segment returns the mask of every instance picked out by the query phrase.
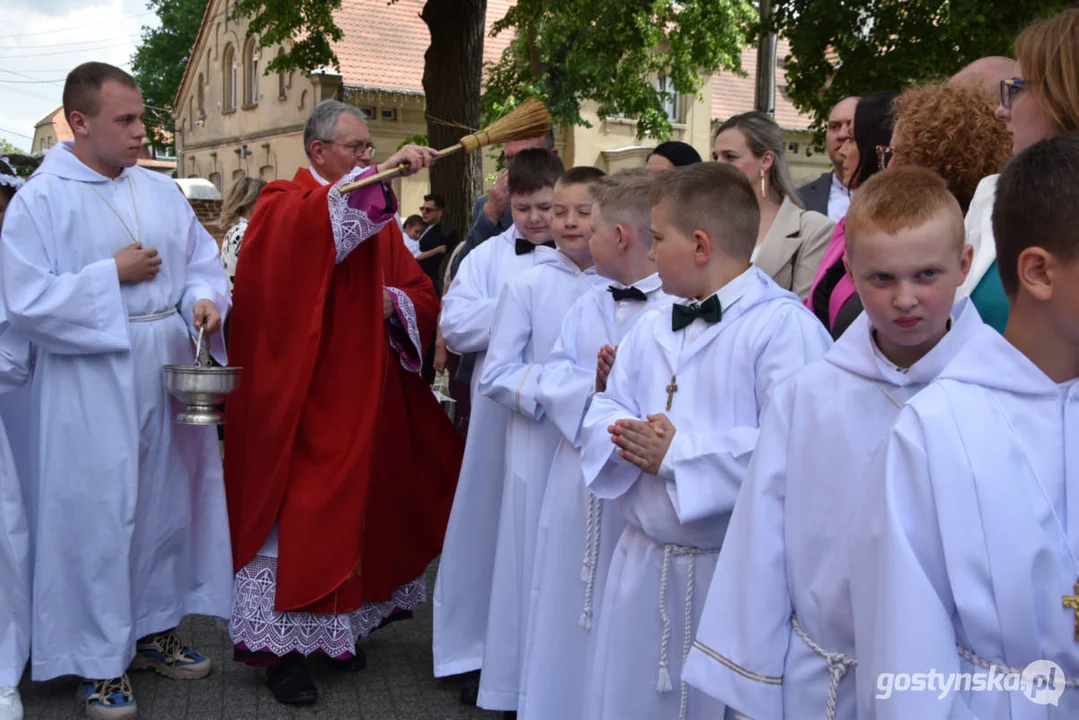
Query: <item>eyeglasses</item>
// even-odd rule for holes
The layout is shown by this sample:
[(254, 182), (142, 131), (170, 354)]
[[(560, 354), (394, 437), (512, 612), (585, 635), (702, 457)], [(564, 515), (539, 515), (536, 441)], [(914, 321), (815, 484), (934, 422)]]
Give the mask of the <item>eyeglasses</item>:
[(895, 150), (890, 146), (883, 146), (879, 145), (875, 147), (878, 161), (878, 168), (882, 170), (886, 169), (895, 157)]
[(1000, 86), (1000, 105), (1006, 109), (1011, 109), (1015, 95), (1021, 90), (1025, 88), (1025, 81), (1019, 78), (1001, 79)]
[(376, 147), (369, 142), (359, 142), (348, 144), (339, 143), (328, 140), (321, 140), (326, 144), (339, 146), (350, 150), (354, 156), (359, 157), (366, 155), (370, 158), (374, 159), (376, 152)]
[(421, 206), (419, 209), (421, 213), (425, 214), (428, 213), (434, 212), (439, 209), (436, 207)]

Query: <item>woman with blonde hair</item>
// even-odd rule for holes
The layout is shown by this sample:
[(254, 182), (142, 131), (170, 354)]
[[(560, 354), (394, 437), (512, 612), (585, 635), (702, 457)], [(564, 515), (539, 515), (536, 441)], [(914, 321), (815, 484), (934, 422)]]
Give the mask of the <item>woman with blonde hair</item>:
[[(1016, 39), (1015, 48), (1017, 60), (1014, 77), (1001, 81), (997, 119), (1003, 122), (1011, 138), (1011, 155), (1017, 155), (1035, 143), (1063, 133), (1079, 130), (1079, 8), (1072, 8), (1030, 26)], [(998, 176), (993, 174), (982, 181), (975, 192), (966, 219), (967, 241), (976, 250), (972, 266), (958, 296), (968, 296), (988, 323), (1003, 333), (1009, 310), (996, 262), (996, 249), (992, 226), (992, 214)]]
[(829, 239), (834, 223), (822, 214), (805, 209), (790, 176), (782, 131), (772, 119), (760, 112), (750, 112), (731, 117), (721, 125), (714, 139), (713, 160), (733, 164), (747, 176), (756, 193), (761, 213), (761, 223), (752, 261), (784, 288), (793, 292), (804, 300), (809, 292)]
[(259, 195), (267, 183), (262, 180), (245, 176), (236, 180), (225, 196), (218, 222), (218, 227), (227, 229), (221, 248), (221, 256), (228, 279), (230, 293), (232, 292), (238, 258), (243, 236)]

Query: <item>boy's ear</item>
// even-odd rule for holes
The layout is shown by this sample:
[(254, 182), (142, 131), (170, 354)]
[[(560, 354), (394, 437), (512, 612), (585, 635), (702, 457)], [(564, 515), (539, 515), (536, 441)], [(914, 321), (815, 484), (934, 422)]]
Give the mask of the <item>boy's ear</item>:
[(619, 252), (625, 252), (629, 247), (633, 239), (632, 232), (628, 226), (622, 223), (615, 223), (615, 231), (618, 237), (617, 245)]
[(964, 244), (960, 257), (960, 272), (959, 283), (962, 284), (966, 279), (972, 265), (974, 249), (970, 244)]
[(711, 258), (714, 248), (714, 239), (702, 230), (699, 229), (694, 231), (691, 237), (691, 241), (695, 243), (694, 257), (697, 265), (702, 266), (706, 264)]
[(842, 260), (847, 277), (853, 282), (854, 278), (850, 266), (848, 255), (844, 252)]
[(1055, 272), (1060, 266), (1060, 260), (1043, 248), (1035, 246), (1026, 249), (1018, 256), (1017, 269), (1019, 286), (1036, 300), (1042, 302), (1047, 301), (1052, 297), (1054, 281), (1058, 282), (1062, 280)]

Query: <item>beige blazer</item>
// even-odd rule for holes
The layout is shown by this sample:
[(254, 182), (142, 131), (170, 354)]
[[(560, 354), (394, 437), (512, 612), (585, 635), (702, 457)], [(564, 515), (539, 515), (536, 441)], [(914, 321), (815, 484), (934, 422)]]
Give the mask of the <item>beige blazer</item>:
[(828, 244), (834, 223), (823, 214), (801, 209), (787, 197), (782, 204), (767, 234), (758, 247), (755, 263), (759, 268), (771, 276), (776, 283), (804, 300), (810, 291), (817, 270)]

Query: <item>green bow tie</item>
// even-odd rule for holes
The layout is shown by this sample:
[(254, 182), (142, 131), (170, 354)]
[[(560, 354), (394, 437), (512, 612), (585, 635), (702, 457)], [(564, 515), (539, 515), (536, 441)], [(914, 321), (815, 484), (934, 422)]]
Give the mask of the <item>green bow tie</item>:
[(688, 305), (673, 305), (672, 330), (676, 332), (690, 325), (694, 320), (699, 318), (710, 324), (718, 322), (722, 319), (722, 311), (718, 296), (713, 295), (702, 303), (692, 303)]

